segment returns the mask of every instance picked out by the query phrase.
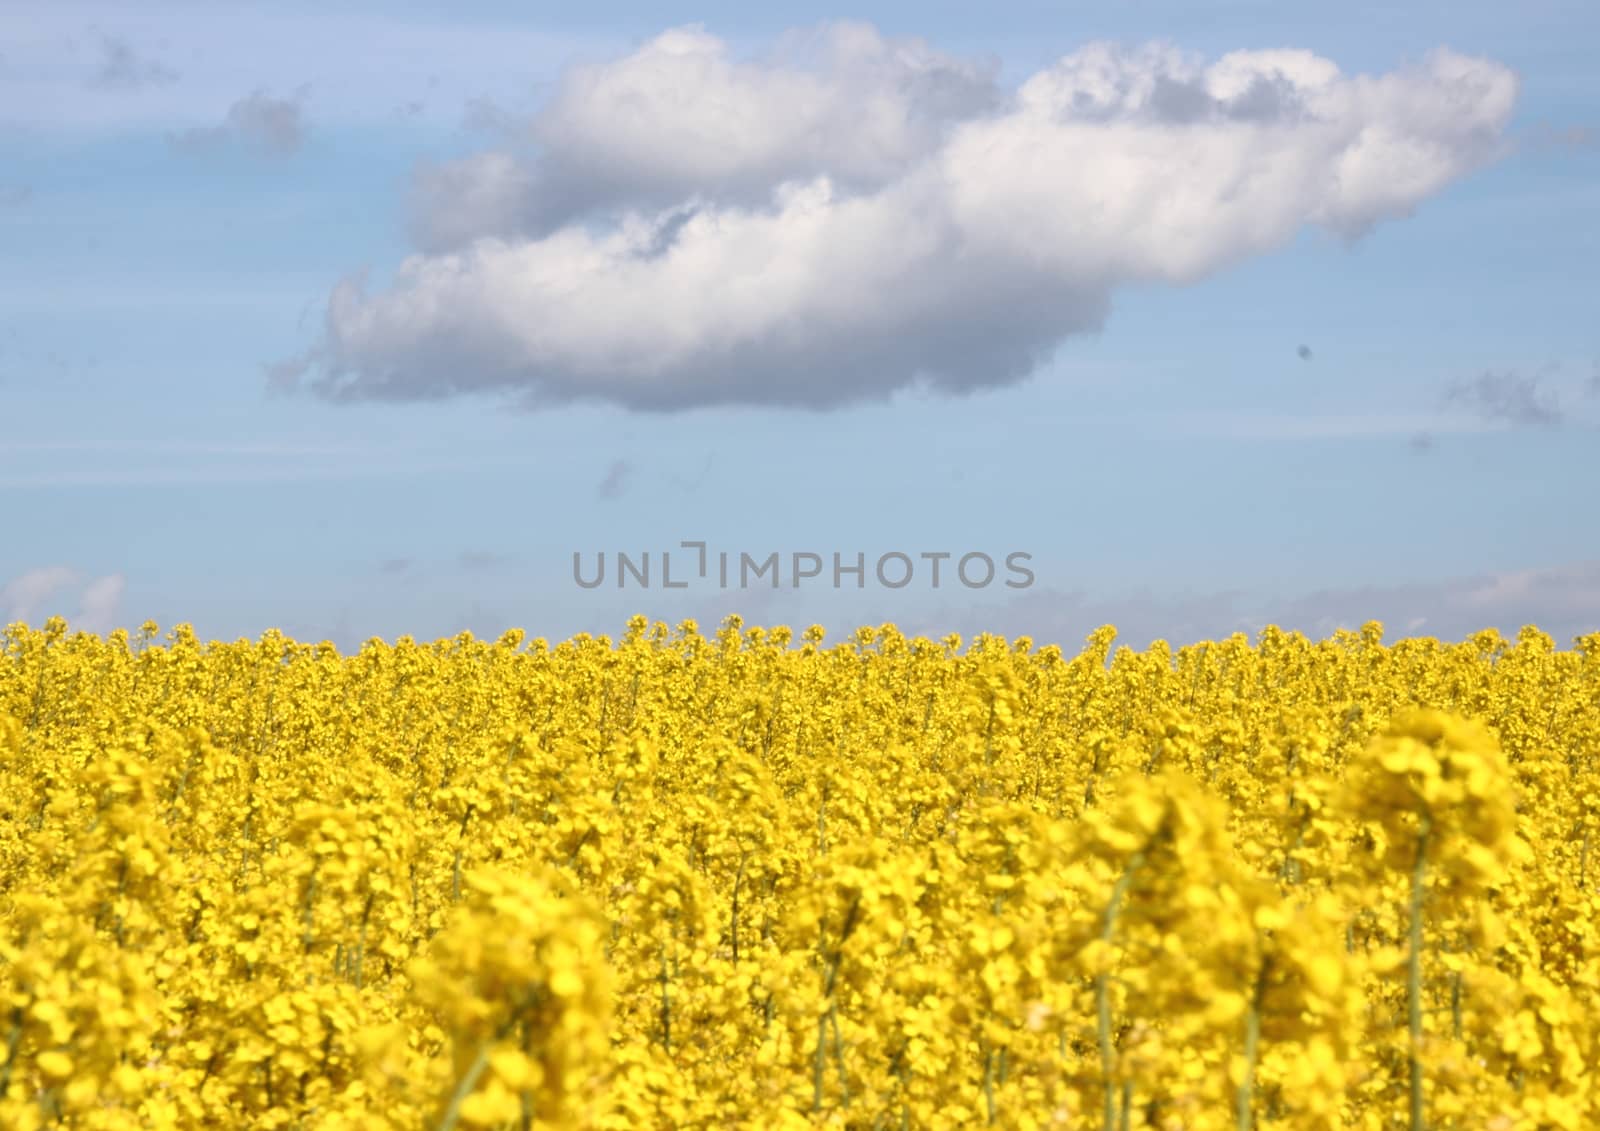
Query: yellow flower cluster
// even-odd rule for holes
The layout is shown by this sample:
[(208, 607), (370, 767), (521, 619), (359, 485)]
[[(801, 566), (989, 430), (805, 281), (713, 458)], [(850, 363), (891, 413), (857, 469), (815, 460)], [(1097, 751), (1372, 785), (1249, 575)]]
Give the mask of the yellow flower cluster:
[(284, 638), (203, 644), (189, 627), (96, 636), (13, 624), (0, 639), (0, 1125), (8, 1129), (347, 1129), (1004, 1128), (1582, 1131), (1600, 1122), (1600, 633), (1561, 651), (1543, 632), (1384, 643), (1380, 624), (1318, 642), (1284, 631), (1135, 653), (1101, 628), (1075, 657), (1024, 638), (914, 639), (887, 625), (825, 647), (823, 631), (749, 628), (734, 616), (713, 633), (634, 618), (620, 638), (368, 641), (354, 656)]

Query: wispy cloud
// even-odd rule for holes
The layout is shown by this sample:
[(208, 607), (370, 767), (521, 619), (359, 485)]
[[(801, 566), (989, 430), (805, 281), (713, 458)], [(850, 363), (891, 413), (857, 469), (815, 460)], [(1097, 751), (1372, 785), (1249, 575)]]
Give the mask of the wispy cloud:
[(78, 572), (66, 566), (51, 566), (32, 569), (0, 586), (0, 609), (4, 609), (7, 622), (31, 621), (39, 607), (53, 594), (79, 578)]
[(623, 459), (613, 460), (596, 489), (597, 498), (603, 500), (615, 500), (622, 495), (633, 470), (632, 465)]
[[(83, 631), (105, 634), (115, 627), (126, 585), (126, 578), (120, 572), (89, 579), (79, 570), (66, 566), (56, 565), (32, 569), (0, 586), (0, 608), (6, 623), (22, 622), (39, 623), (53, 615), (66, 615), (70, 626)], [(81, 585), (76, 602), (63, 598), (66, 591)]]
[[(457, 553), (449, 563), (456, 570), (469, 573), (483, 573), (503, 568), (516, 560), (513, 556), (502, 552), (470, 550)], [(417, 578), (427, 574), (435, 574), (440, 564), (437, 560), (431, 565), (411, 555), (386, 559), (378, 563), (377, 572), (382, 576)]]
[(377, 455), (382, 449), (354, 447), (346, 444), (311, 443), (300, 441), (182, 442), (68, 441), (0, 441), (0, 453), (101, 453), (125, 455), (183, 455), (261, 457), (289, 457), (331, 455)]
[(457, 555), (456, 562), (459, 568), (471, 572), (481, 572), (496, 569), (508, 564), (513, 560), (510, 556), (502, 553), (490, 551), (465, 551)]
[(687, 477), (669, 473), (664, 477), (673, 485), (686, 492), (696, 492), (707, 480), (714, 462), (714, 455), (708, 455), (702, 467), (693, 476)]
[(103, 35), (100, 41), (101, 61), (91, 80), (91, 85), (99, 89), (126, 92), (153, 86), (165, 86), (176, 82), (179, 76), (175, 70), (155, 60), (143, 56), (137, 52), (126, 38), (114, 35)]
[(1495, 431), (1499, 426), (1494, 422), (1460, 414), (1416, 413), (1325, 414), (1309, 415), (1221, 412), (1196, 412), (1173, 416), (1166, 427), (1179, 434), (1244, 439), (1280, 440), (1347, 439), (1449, 434), (1474, 434)]
[[(305, 357), (294, 357), (266, 364), (263, 368), (269, 390), (278, 393), (291, 392), (310, 369), (310, 360)], [(301, 320), (305, 321), (303, 310)]]
[[(513, 141), (526, 127), (526, 115), (507, 109), (492, 99), (475, 97), (468, 100), (462, 110), (461, 122), (463, 129), (496, 135), (503, 140)], [(426, 226), (433, 218), (424, 214), (417, 217), (418, 221)], [(419, 172), (421, 181), (425, 181), (430, 167), (425, 165)]]
[(432, 460), (409, 459), (384, 462), (366, 460), (332, 463), (287, 463), (283, 461), (257, 465), (155, 466), (89, 469), (69, 468), (8, 472), (0, 469), (0, 490), (18, 490), (72, 488), (107, 488), (249, 484), (289, 484), (359, 480), (375, 478), (414, 478), (443, 473), (458, 473), (467, 468), (487, 473), (509, 465), (475, 464), (452, 458)]
[[(27, 58), (28, 68), (10, 67), (0, 110), (0, 125), (50, 129), (107, 129), (172, 130), (194, 125), (196, 106), (226, 106), (244, 88), (282, 89), (308, 81), (317, 92), (318, 124), (381, 124), (392, 121), (394, 107), (425, 94), (431, 106), (459, 106), (471, 97), (487, 95), (513, 100), (532, 74), (556, 70), (565, 61), (627, 43), (626, 36), (554, 32), (531, 27), (526, 19), (486, 19), (463, 13), (420, 15), (406, 6), (308, 5), (239, 0), (225, 4), (181, 0), (50, 0), (28, 6), (27, 18), (5, 20), (5, 50), (12, 63)], [(145, 84), (135, 97), (112, 97), (93, 81), (108, 59), (102, 36), (89, 37), (90, 58), (74, 57), (67, 45), (83, 39), (86, 24), (122, 31), (136, 12), (139, 42), (155, 45), (164, 59), (183, 60), (181, 81)], [(377, 64), (359, 67), (361, 81), (351, 82), (353, 59)]]
[(1454, 381), (1445, 391), (1445, 403), (1462, 406), (1487, 422), (1515, 427), (1555, 428), (1561, 424), (1565, 416), (1558, 395), (1541, 382), (1556, 367), (1548, 366), (1538, 374), (1526, 375), (1512, 371), (1486, 371), (1473, 378)]
[(95, 579), (85, 588), (80, 598), (80, 607), (78, 615), (72, 623), (78, 628), (88, 632), (106, 634), (115, 628), (126, 587), (126, 578), (120, 573)]
[(1541, 121), (1519, 135), (1518, 140), (1523, 149), (1535, 152), (1582, 150), (1600, 147), (1600, 129), (1592, 125), (1580, 124), (1554, 125), (1548, 122)]
[(290, 99), (275, 98), (259, 90), (233, 103), (220, 125), (193, 128), (173, 135), (170, 140), (175, 149), (190, 152), (208, 152), (233, 141), (238, 141), (268, 155), (282, 157), (293, 154), (302, 144), (306, 130), (303, 107), (300, 102), (308, 88), (303, 87)]
[(451, 446), (372, 445), (308, 435), (302, 438), (269, 435), (194, 441), (128, 440), (105, 438), (46, 440), (0, 440), (0, 489), (318, 482), (387, 478), (411, 478), (435, 474), (473, 471), (487, 474), (526, 468), (526, 462), (514, 454), (463, 454)]
[(1390, 640), (1402, 635), (1424, 634), (1456, 641), (1489, 627), (1511, 636), (1524, 625), (1535, 624), (1564, 644), (1573, 637), (1600, 631), (1600, 561), (1584, 561), (1552, 566), (1404, 584), (1353, 586), (1267, 599), (1240, 591), (1159, 595), (1146, 592), (1115, 595), (1033, 588), (1002, 604), (986, 607), (950, 606), (932, 615), (906, 621), (912, 631), (994, 631), (1073, 647), (1100, 624), (1117, 625), (1122, 643), (1141, 648), (1158, 637), (1176, 645), (1227, 636), (1235, 632), (1254, 633), (1269, 624), (1322, 639), (1339, 629), (1356, 629), (1371, 619), (1385, 623)]
[(44, 287), (34, 280), (25, 285), (17, 280), (0, 280), (0, 304), (11, 317), (39, 314), (58, 317), (112, 314), (119, 316), (176, 312), (263, 313), (271, 317), (295, 310), (305, 294), (302, 286), (294, 283), (258, 282), (235, 273), (213, 282), (202, 277), (171, 285), (152, 285), (150, 274), (107, 270), (91, 276), (63, 276)]

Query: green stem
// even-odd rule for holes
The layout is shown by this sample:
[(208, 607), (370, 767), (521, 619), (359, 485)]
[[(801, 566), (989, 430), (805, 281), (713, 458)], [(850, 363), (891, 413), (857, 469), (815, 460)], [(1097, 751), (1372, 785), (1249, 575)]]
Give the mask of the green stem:
[(661, 966), (659, 980), (661, 995), (661, 1002), (659, 1014), (664, 1048), (669, 1056), (672, 1051), (671, 1016), (671, 1002), (669, 994), (669, 984), (670, 978), (666, 951), (664, 947), (660, 953)]
[(850, 1090), (843, 1057), (844, 1050), (840, 1028), (837, 1016), (837, 1002), (831, 1006), (828, 1015), (833, 1033), (833, 1045), (836, 1067), (840, 1079), (842, 1102), (844, 1106), (848, 1107), (851, 1101)]
[(1253, 1131), (1253, 1097), (1261, 1031), (1261, 1014), (1260, 1007), (1270, 959), (1264, 959), (1256, 980), (1246, 1016), (1246, 1025), (1243, 1075), (1238, 1091), (1236, 1124), (1239, 1131)]
[[(1101, 972), (1095, 976), (1095, 992), (1097, 1011), (1097, 1026), (1103, 1078), (1103, 1131), (1113, 1131), (1116, 1126), (1116, 1106), (1117, 1092), (1114, 1080), (1115, 1052), (1112, 1039), (1109, 981), (1109, 973)], [(1131, 858), (1115, 885), (1103, 919), (1101, 941), (1109, 944), (1114, 934), (1116, 914), (1137, 870), (1145, 863), (1142, 850)]]
[(489, 1039), (481, 1045), (472, 1063), (455, 1088), (437, 1131), (453, 1131), (460, 1119), (460, 1110), (467, 1097), (471, 1095), (489, 1064), (489, 1054), (495, 1040)]
[(0, 1066), (0, 1097), (4, 1097), (8, 1090), (13, 1070), (23, 1035), (23, 1024), (26, 1013), (37, 999), (36, 994), (30, 994), (27, 1007), (15, 1007), (12, 1012), (12, 1022), (7, 1041), (7, 1054), (4, 1064)]
[(817, 1044), (813, 1066), (813, 1112), (820, 1112), (822, 1108), (823, 1080), (826, 1051), (828, 1014), (821, 1014), (818, 1019)]
[(992, 1126), (996, 1120), (996, 1107), (993, 1088), (994, 1080), (994, 1054), (992, 1049), (985, 1049), (984, 1065), (983, 1088), (987, 1112), (987, 1123)]
[(352, 962), (352, 970), (354, 985), (358, 990), (363, 988), (364, 979), (363, 975), (368, 925), (376, 894), (369, 891), (366, 897), (359, 930), (358, 943)]
[(745, 871), (747, 852), (741, 851), (738, 868), (732, 890), (732, 906), (730, 915), (731, 931), (732, 960), (737, 964), (739, 956), (739, 900), (740, 888)]
[(1423, 812), (1411, 882), (1409, 917), (1409, 949), (1407, 969), (1408, 1020), (1409, 1026), (1409, 1071), (1410, 1131), (1426, 1131), (1423, 1098), (1421, 968), (1423, 938), (1422, 921), (1422, 907), (1425, 889), (1427, 852), (1433, 823), (1428, 814)]
[(314, 929), (315, 900), (318, 892), (317, 871), (315, 863), (306, 884), (302, 910), (303, 933), (302, 940), (304, 953), (310, 954), (315, 942)]

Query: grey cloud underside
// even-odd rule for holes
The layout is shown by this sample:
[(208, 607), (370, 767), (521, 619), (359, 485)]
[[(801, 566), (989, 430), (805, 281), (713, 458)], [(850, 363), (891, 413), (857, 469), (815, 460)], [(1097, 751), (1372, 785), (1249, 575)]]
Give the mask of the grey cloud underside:
[[(1163, 75), (1156, 78), (1141, 115), (1144, 120), (1158, 124), (1192, 125), (1207, 122), (1230, 121), (1262, 124), (1289, 123), (1307, 120), (1311, 116), (1297, 89), (1280, 76), (1255, 78), (1245, 91), (1231, 98), (1219, 98), (1208, 91), (1202, 81), (1176, 79)], [(1079, 105), (1091, 119), (1098, 108), (1092, 100), (1086, 99)], [(1103, 120), (1113, 120), (1117, 114), (1103, 110)]]
[(410, 204), (418, 251), (381, 290), (349, 277), (335, 289), (302, 386), (333, 400), (418, 400), (486, 394), (531, 408), (593, 399), (656, 412), (730, 403), (827, 409), (919, 386), (952, 394), (1018, 383), (1043, 364), (1066, 339), (1102, 327), (1117, 287), (1137, 281), (1186, 285), (1287, 245), (1309, 224), (1355, 239), (1502, 155), (1517, 79), (1500, 65), (1441, 51), (1419, 66), (1380, 76), (1347, 76), (1308, 51), (1237, 52), (1206, 64), (1161, 45), (1132, 51), (1091, 44), (1003, 93), (990, 63), (958, 60), (853, 23), (787, 39), (768, 58), (743, 63), (698, 28), (670, 31), (620, 61), (572, 70), (517, 140), (462, 160), (418, 169)]
[[(426, 335), (380, 360), (370, 354), (360, 370), (338, 363), (308, 386), (335, 401), (417, 401), (478, 394), (508, 395), (519, 408), (536, 410), (585, 401), (622, 403), (642, 412), (669, 412), (693, 407), (736, 404), (816, 410), (886, 400), (900, 388), (917, 387), (947, 394), (960, 394), (1017, 383), (1048, 360), (1065, 334), (1099, 329), (1109, 313), (1108, 295), (1045, 280), (1005, 277), (970, 295), (956, 290), (930, 296), (927, 305), (871, 328), (836, 327), (818, 316), (695, 355), (693, 365), (646, 377), (598, 368), (524, 367), (498, 360), (470, 368), (460, 363), (469, 350), (484, 358), (494, 332)], [(839, 348), (843, 334), (849, 334), (847, 349)]]

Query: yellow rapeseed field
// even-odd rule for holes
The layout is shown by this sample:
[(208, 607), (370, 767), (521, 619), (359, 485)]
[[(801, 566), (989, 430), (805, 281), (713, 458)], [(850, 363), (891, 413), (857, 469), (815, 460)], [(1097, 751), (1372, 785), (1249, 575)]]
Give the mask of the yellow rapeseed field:
[(14, 624), (0, 639), (0, 1127), (417, 1129), (1156, 1128), (1579, 1130), (1599, 1126), (1600, 633), (1560, 650), (1543, 632), (1384, 643), (1380, 624), (1318, 642), (1277, 630), (1182, 648), (1114, 649), (1114, 630), (1099, 629), (1076, 657), (1022, 638), (912, 639), (887, 624), (834, 645), (729, 619), (713, 634), (635, 618), (620, 639), (371, 641), (353, 655), (284, 638), (203, 644), (188, 626), (98, 636)]

